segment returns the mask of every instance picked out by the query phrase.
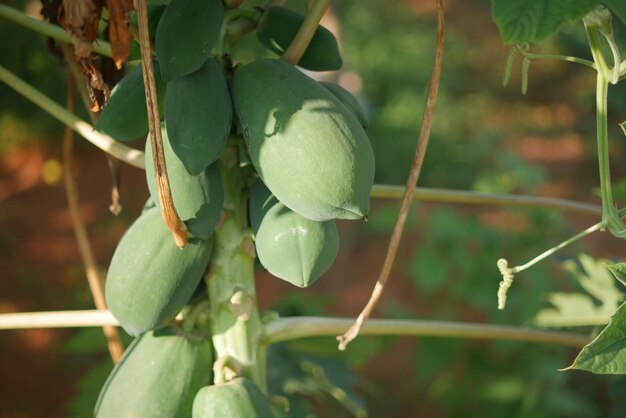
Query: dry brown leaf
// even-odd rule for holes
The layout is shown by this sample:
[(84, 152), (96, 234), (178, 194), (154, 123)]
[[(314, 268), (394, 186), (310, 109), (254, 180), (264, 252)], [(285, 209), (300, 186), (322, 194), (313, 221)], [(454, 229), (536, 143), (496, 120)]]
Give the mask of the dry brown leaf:
[(59, 12), (59, 22), (69, 35), (74, 39), (75, 43), (74, 51), (77, 58), (85, 58), (90, 57), (92, 50), (92, 43), (96, 38), (98, 26), (102, 11), (102, 4), (101, 0), (63, 0), (62, 6)]
[(107, 7), (109, 11), (109, 41), (111, 45), (113, 58), (115, 62), (116, 67), (120, 69), (128, 57), (130, 50), (130, 46), (133, 36), (130, 30), (130, 13), (134, 8), (132, 0), (107, 0)]
[(98, 27), (102, 12), (104, 0), (63, 0), (58, 15), (58, 22), (74, 40), (74, 56), (86, 82), (87, 87), (92, 104), (91, 111), (96, 113), (108, 102), (109, 94), (109, 89), (100, 72), (94, 64), (94, 58), (92, 54), (92, 45), (97, 36)]

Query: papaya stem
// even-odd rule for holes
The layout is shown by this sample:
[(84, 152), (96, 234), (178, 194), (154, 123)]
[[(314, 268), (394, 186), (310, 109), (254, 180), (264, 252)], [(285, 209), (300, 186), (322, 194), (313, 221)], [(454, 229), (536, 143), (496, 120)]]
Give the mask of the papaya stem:
[(307, 48), (318, 26), (321, 19), (330, 5), (330, 0), (316, 0), (312, 7), (309, 10), (304, 21), (289, 46), (282, 55), (281, 59), (295, 66), (299, 62)]
[[(626, 237), (626, 226), (621, 220), (613, 200), (611, 183), (608, 138), (607, 111), (607, 101), (609, 84), (614, 77), (615, 72), (610, 69), (606, 63), (601, 48), (598, 33), (600, 30), (591, 22), (585, 20), (585, 27), (589, 43), (593, 58), (598, 68), (596, 87), (596, 113), (597, 135), (598, 158), (600, 181), (600, 189), (602, 201), (603, 213), (603, 218), (609, 230), (614, 236), (622, 238)], [(616, 61), (615, 66), (619, 65)]]
[[(433, 202), (480, 205), (507, 206), (513, 207), (546, 208), (597, 216), (602, 214), (602, 208), (597, 205), (554, 198), (524, 195), (503, 194), (449, 189), (444, 189), (425, 187), (416, 187), (413, 196), (413, 200), (427, 202)], [(372, 198), (389, 199), (402, 199), (404, 192), (404, 186), (374, 184), (371, 194)]]
[(234, 377), (232, 373), (241, 374), (251, 379), (262, 389), (266, 388), (264, 353), (260, 344), (264, 331), (257, 308), (254, 275), (254, 259), (248, 248), (251, 242), (251, 232), (241, 211), (244, 206), (243, 193), (245, 186), (241, 168), (239, 167), (236, 147), (228, 145), (219, 161), (224, 192), (224, 219), (214, 232), (214, 246), (210, 271), (205, 277), (208, 292), (210, 315), (210, 328), (217, 359), (229, 359), (242, 366), (235, 371), (225, 363), (214, 364), (215, 383), (222, 383)]
[[(98, 310), (107, 311), (104, 288), (104, 278), (99, 272), (98, 266), (90, 244), (86, 228), (80, 212), (78, 189), (72, 172), (73, 152), (73, 132), (69, 127), (65, 127), (63, 137), (63, 175), (68, 208), (77, 245), (94, 303)], [(110, 355), (114, 364), (118, 363), (123, 355), (124, 349), (118, 329), (114, 326), (106, 325), (102, 329), (107, 340), (107, 344)], [(72, 75), (68, 76), (67, 97), (67, 111), (74, 112), (74, 80)]]
[[(574, 347), (582, 347), (590, 341), (588, 336), (572, 333), (548, 331), (524, 327), (460, 322), (423, 320), (399, 319), (370, 319), (361, 330), (361, 334), (365, 336), (384, 336), (388, 335), (445, 337), (475, 339), (521, 341), (551, 344), (556, 344)], [(310, 337), (333, 336), (351, 324), (353, 320), (348, 318), (309, 317), (304, 316), (280, 318), (269, 322), (266, 326), (266, 344), (270, 344), (297, 339)]]
[(153, 161), (159, 200), (163, 218), (167, 226), (172, 232), (177, 246), (182, 248), (186, 245), (188, 238), (186, 225), (181, 221), (173, 202), (167, 171), (160, 125), (160, 119), (154, 73), (149, 35), (147, 7), (146, 0), (136, 0), (136, 7), (138, 20), (143, 79), (145, 90), (151, 144), (153, 152)]
[(380, 274), (369, 300), (359, 315), (355, 323), (342, 335), (337, 337), (339, 344), (339, 350), (345, 350), (350, 341), (357, 337), (362, 326), (369, 317), (381, 298), (385, 286), (388, 280), (395, 260), (406, 221), (412, 202), (415, 189), (421, 170), (429, 139), (436, 106), (444, 49), (444, 16), (442, 0), (437, 0), (437, 43), (435, 57), (430, 84), (427, 95), (420, 133), (418, 139), (415, 153), (407, 181), (404, 195)]

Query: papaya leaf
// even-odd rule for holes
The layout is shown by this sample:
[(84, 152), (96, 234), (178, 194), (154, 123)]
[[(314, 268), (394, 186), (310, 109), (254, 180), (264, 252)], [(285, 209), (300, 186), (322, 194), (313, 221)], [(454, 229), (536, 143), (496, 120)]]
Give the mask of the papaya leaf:
[(582, 253), (578, 259), (578, 263), (572, 260), (568, 260), (563, 263), (563, 268), (571, 274), (586, 293), (568, 293), (556, 292), (548, 295), (547, 300), (553, 307), (540, 310), (535, 316), (534, 321), (536, 325), (546, 327), (579, 326), (586, 326), (607, 323), (609, 318), (617, 309), (620, 303), (624, 298), (624, 293), (617, 288), (613, 276), (604, 262)]
[(626, 3), (622, 0), (604, 0), (603, 2), (612, 12), (615, 15), (626, 25)]
[(621, 282), (625, 287), (626, 285), (626, 263), (616, 263), (618, 264), (613, 264), (607, 265), (607, 267), (617, 280)]
[[(505, 44), (513, 44), (539, 41), (553, 34), (565, 23), (580, 19), (593, 9), (599, 4), (599, 0), (492, 0), (492, 16), (497, 26)], [(616, 3), (621, 0), (615, 0)]]
[(333, 398), (356, 418), (366, 418), (368, 414), (364, 400), (360, 395), (355, 392), (353, 388), (358, 381), (357, 375), (349, 369), (345, 362), (337, 359), (318, 358), (304, 354), (300, 360), (300, 368), (307, 374), (311, 376), (320, 390)]
[(583, 348), (572, 365), (564, 370), (576, 369), (589, 371), (598, 374), (626, 374), (626, 304), (623, 304), (612, 317), (610, 322), (598, 336), (590, 343)]
[[(268, 352), (268, 385), (271, 394), (287, 397), (290, 404), (290, 416), (295, 417), (312, 416), (310, 410), (310, 400), (320, 405), (326, 405), (323, 416), (344, 416), (339, 414), (339, 408), (357, 418), (368, 417), (364, 399), (353, 389), (360, 379), (344, 359), (323, 357), (292, 349), (291, 345), (283, 344), (273, 345)], [(302, 412), (294, 414), (294, 409)]]

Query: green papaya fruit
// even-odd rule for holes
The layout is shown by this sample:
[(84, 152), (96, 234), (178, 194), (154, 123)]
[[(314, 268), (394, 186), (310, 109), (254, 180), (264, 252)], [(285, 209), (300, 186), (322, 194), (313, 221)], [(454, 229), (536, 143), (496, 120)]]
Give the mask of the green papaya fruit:
[(155, 40), (156, 54), (161, 66), (161, 71), (163, 78), (169, 81), (193, 72), (203, 66), (217, 40), (224, 16), (224, 7), (221, 0), (172, 0), (168, 5), (159, 22), (156, 33)]
[(252, 381), (243, 377), (239, 377), (229, 382), (221, 384), (203, 387), (196, 395), (193, 403), (192, 418), (275, 418), (271, 405), (268, 399)]
[(189, 174), (196, 175), (204, 171), (208, 165), (216, 161), (220, 156), (226, 144), (230, 131), (232, 119), (232, 105), (226, 81), (221, 67), (217, 60), (210, 57), (198, 71), (179, 78), (169, 83), (165, 99), (165, 119), (168, 136), (173, 150), (183, 164)]
[[(268, 49), (280, 55), (288, 48), (305, 19), (305, 16), (287, 8), (279, 6), (275, 6), (266, 10), (257, 27), (257, 38)], [(343, 64), (336, 39), (330, 31), (319, 24), (311, 41), (297, 65), (312, 71), (328, 71), (340, 69)]]
[(124, 417), (149, 418), (186, 418), (191, 416), (193, 400), (198, 390), (210, 383), (210, 373), (213, 361), (212, 348), (209, 340), (191, 336), (180, 335), (170, 328), (153, 332), (148, 332), (136, 338), (126, 350), (120, 362), (114, 367), (101, 391), (93, 413), (96, 418), (120, 418)]
[[(96, 125), (96, 129), (120, 141), (128, 141), (133, 140), (147, 133), (149, 129), (142, 72), (142, 65), (137, 65), (129, 71), (111, 91), (109, 102), (102, 110)], [(159, 105), (162, 104), (166, 88), (166, 84), (158, 74), (159, 70), (158, 64), (154, 61), (156, 87)]]
[(364, 110), (361, 105), (358, 101), (350, 92), (339, 85), (334, 83), (327, 82), (321, 81), (320, 84), (327, 89), (341, 101), (357, 118), (363, 127), (363, 128), (367, 129), (369, 122), (368, 118)]
[(118, 244), (111, 261), (106, 280), (106, 300), (111, 312), (129, 334), (136, 335), (164, 326), (168, 321), (175, 317), (189, 300), (201, 279), (212, 254), (212, 240), (200, 240), (193, 237), (182, 250), (177, 247), (170, 231), (166, 226), (157, 207), (143, 213), (128, 229)]
[[(173, 150), (165, 128), (162, 124), (162, 136), (167, 172), (174, 204), (179, 216), (185, 223), (188, 229), (195, 237), (205, 239), (212, 236), (214, 227), (222, 210), (224, 198), (223, 189), (219, 167), (217, 163), (211, 165), (197, 175), (193, 176), (188, 173), (183, 164)], [(145, 146), (146, 169), (146, 177), (150, 194), (156, 205), (160, 208), (154, 168), (151, 143), (148, 139)]]
[(337, 228), (333, 221), (318, 222), (302, 217), (285, 206), (274, 197), (260, 180), (257, 180), (250, 190), (250, 216), (254, 237), (257, 256), (261, 264), (273, 275), (298, 287), (307, 287), (313, 283), (328, 270), (336, 258), (339, 248), (339, 236)]
[(374, 155), (366, 133), (356, 118), (333, 94), (313, 80), (284, 61), (265, 59), (245, 65), (235, 72), (232, 84), (232, 92), (239, 128), (246, 140), (252, 162), (263, 181), (275, 196), (290, 209), (309, 219), (323, 221), (339, 218), (346, 219), (362, 219), (368, 214), (371, 190), (374, 177)]

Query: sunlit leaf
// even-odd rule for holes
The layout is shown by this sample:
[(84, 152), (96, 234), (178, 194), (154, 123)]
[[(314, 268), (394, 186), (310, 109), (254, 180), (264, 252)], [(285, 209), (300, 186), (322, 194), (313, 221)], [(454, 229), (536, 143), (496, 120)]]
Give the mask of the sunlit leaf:
[(626, 304), (623, 304), (612, 317), (610, 322), (602, 332), (590, 343), (583, 348), (573, 363), (568, 369), (574, 369), (585, 370), (599, 374), (626, 374)]
[(582, 253), (578, 259), (578, 263), (572, 260), (568, 260), (563, 263), (564, 269), (571, 273), (576, 280), (587, 293), (552, 293), (547, 296), (547, 300), (553, 307), (540, 310), (535, 317), (534, 321), (538, 326), (553, 327), (598, 325), (608, 323), (608, 319), (617, 309), (625, 295), (616, 285), (616, 281), (604, 262)]

